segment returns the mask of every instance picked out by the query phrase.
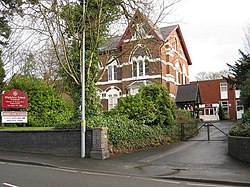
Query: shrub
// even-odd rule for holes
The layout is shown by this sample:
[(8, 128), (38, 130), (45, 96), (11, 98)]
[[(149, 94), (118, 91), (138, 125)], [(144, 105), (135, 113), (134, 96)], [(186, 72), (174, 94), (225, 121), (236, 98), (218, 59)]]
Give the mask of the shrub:
[(219, 112), (218, 113), (220, 121), (221, 120), (227, 120), (228, 118), (228, 117), (225, 112), (221, 104), (219, 106)]
[(121, 99), (117, 107), (118, 114), (119, 113), (128, 115), (128, 118), (138, 121), (138, 123), (146, 125), (153, 126), (159, 125), (163, 127), (164, 126), (173, 125), (176, 123), (175, 118), (175, 104), (171, 100), (168, 93), (167, 89), (161, 85), (157, 84), (150, 84), (152, 85), (143, 86), (139, 91), (139, 93), (134, 96), (129, 96)]
[(5, 90), (18, 89), (22, 90), (24, 93), (28, 94), (28, 106), (27, 110), (28, 114), (28, 123), (34, 126), (54, 126), (55, 124), (64, 123), (68, 122), (71, 118), (73, 113), (72, 109), (68, 103), (58, 94), (57, 94), (55, 90), (51, 85), (47, 85), (45, 81), (30, 76), (26, 76), (16, 75), (11, 80), (6, 87)]
[(192, 116), (190, 112), (190, 111), (183, 109), (177, 109), (176, 112), (176, 118), (177, 124), (186, 123), (193, 122), (195, 121)]
[(102, 116), (97, 116), (88, 121), (87, 124), (88, 127), (107, 127), (108, 129), (109, 143), (114, 147), (118, 147), (122, 150), (132, 150), (145, 148), (163, 144), (164, 143), (178, 140), (177, 134), (178, 130), (176, 126), (162, 127), (158, 125), (156, 126), (149, 126), (142, 124), (138, 124), (136, 121), (128, 119), (128, 116), (124, 115), (115, 115), (107, 115), (106, 117)]
[(232, 136), (237, 136), (250, 137), (250, 112), (248, 112), (250, 111), (246, 112), (243, 116), (242, 120), (237, 124), (233, 126), (230, 130), (229, 134)]

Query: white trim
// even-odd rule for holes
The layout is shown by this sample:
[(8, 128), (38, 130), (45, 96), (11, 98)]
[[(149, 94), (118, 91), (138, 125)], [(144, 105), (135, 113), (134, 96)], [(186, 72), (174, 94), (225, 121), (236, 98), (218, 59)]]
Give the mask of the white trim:
[(164, 45), (167, 46), (171, 47), (172, 49), (172, 44), (168, 41), (169, 42), (165, 42)]
[(174, 68), (174, 66), (171, 62), (167, 62), (163, 60), (160, 60), (161, 63), (167, 66), (170, 66)]
[(127, 42), (135, 41), (143, 39), (151, 39), (155, 37), (152, 35), (145, 35), (145, 36), (141, 38), (137, 38), (133, 37), (130, 39), (123, 40), (124, 43), (129, 43)]
[(174, 55), (174, 51), (172, 49), (168, 48), (165, 49), (165, 54), (170, 56), (173, 57)]
[(174, 100), (176, 97), (174, 94), (170, 93), (169, 92), (169, 96), (173, 98)]
[(174, 76), (170, 74), (167, 74), (161, 78), (167, 82), (171, 82), (177, 85), (175, 79), (175, 77)]
[(125, 78), (121, 80), (124, 81), (134, 81), (138, 80), (151, 79), (161, 78), (161, 75), (157, 75), (149, 76), (151, 75), (147, 75), (145, 76), (137, 77)]
[(120, 80), (114, 80), (112, 81), (98, 82), (96, 82), (96, 85), (104, 85), (111, 84), (122, 83), (122, 81)]
[(135, 81), (149, 79), (147, 80), (152, 79), (161, 79), (161, 78), (167, 82), (171, 82), (175, 84), (176, 84), (175, 78), (174, 76), (170, 74), (166, 74), (165, 76), (163, 75), (164, 76), (158, 75), (154, 75), (150, 76), (150, 75), (140, 77), (136, 77), (124, 78), (121, 80), (108, 81), (102, 82), (97, 82), (96, 85), (104, 85), (111, 84), (120, 83), (128, 81)]

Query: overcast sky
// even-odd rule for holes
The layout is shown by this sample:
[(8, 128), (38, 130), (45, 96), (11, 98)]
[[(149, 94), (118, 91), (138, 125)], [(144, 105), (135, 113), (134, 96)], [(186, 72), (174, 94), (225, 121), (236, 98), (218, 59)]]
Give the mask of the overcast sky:
[(176, 20), (181, 20), (180, 25), (193, 65), (189, 66), (190, 76), (191, 81), (193, 81), (196, 74), (203, 71), (210, 72), (217, 72), (224, 69), (228, 69), (226, 63), (233, 64), (239, 57), (238, 49), (244, 50), (244, 36), (245, 38), (244, 30), (249, 23), (250, 26), (250, 14), (249, 10), (250, 6), (250, 0), (183, 0), (175, 6), (175, 10), (173, 13)]

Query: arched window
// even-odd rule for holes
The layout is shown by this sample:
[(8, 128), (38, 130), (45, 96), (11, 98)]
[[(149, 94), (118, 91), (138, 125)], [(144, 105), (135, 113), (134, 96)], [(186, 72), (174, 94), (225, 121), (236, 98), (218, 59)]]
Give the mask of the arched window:
[(141, 77), (149, 75), (149, 61), (145, 56), (144, 58), (140, 57), (138, 58), (133, 58), (133, 77)]
[(186, 79), (187, 73), (185, 65), (183, 63), (182, 70), (183, 74), (182, 74), (183, 76), (182, 79), (183, 77), (182, 84), (186, 84)]
[(178, 42), (176, 37), (174, 37), (174, 50), (177, 51), (177, 42)]
[(178, 60), (176, 60), (175, 69), (176, 67), (176, 83), (179, 84), (180, 84), (181, 73), (180, 64)]
[(132, 52), (130, 58), (131, 63), (132, 61), (132, 67), (133, 77), (142, 77), (148, 75), (149, 75), (149, 64), (150, 54), (147, 48), (141, 44), (138, 44)]
[(113, 56), (110, 60), (110, 61), (114, 61), (109, 65), (108, 65), (107, 69), (108, 67), (108, 81), (117, 80), (117, 61), (116, 59), (115, 61)]
[(118, 103), (118, 100), (120, 96), (120, 91), (114, 88), (111, 88), (106, 94), (106, 95), (108, 98), (108, 110), (110, 110), (114, 108)]
[(128, 89), (130, 95), (136, 95), (138, 93), (140, 88), (144, 85), (154, 84), (152, 82), (147, 80), (142, 80), (144, 81), (137, 81), (133, 82), (129, 85), (128, 85), (127, 89)]

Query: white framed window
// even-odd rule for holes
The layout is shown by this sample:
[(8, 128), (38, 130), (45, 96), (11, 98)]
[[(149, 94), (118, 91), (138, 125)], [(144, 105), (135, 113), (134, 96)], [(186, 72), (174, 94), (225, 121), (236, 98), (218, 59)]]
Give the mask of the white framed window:
[(110, 110), (114, 108), (118, 103), (118, 95), (116, 94), (109, 94), (108, 97), (108, 110)]
[(108, 81), (118, 80), (117, 79), (117, 61), (115, 61), (117, 60), (113, 61), (114, 60), (113, 56), (110, 61), (112, 60), (113, 62), (109, 65), (108, 64), (107, 70), (108, 68)]
[(244, 109), (243, 105), (241, 104), (240, 100), (237, 100), (236, 103), (236, 110), (239, 111), (243, 111)]
[(186, 83), (186, 78), (187, 72), (184, 64), (183, 63), (182, 70), (183, 72), (182, 77), (183, 75), (182, 80), (182, 84), (185, 85)]
[(220, 93), (221, 99), (228, 99), (228, 93), (227, 82), (223, 82), (221, 83), (220, 84)]
[(130, 90), (130, 94), (132, 95), (136, 95), (139, 91), (140, 87), (132, 87)]
[(239, 90), (235, 90), (235, 96), (237, 99), (241, 97), (240, 96), (241, 90), (237, 89)]
[(118, 100), (120, 96), (120, 92), (122, 92), (114, 88), (112, 88), (105, 94), (107, 95), (108, 103), (108, 110), (110, 110), (114, 108), (118, 103)]
[(176, 72), (176, 83), (179, 84), (180, 84), (181, 74), (180, 64), (178, 60), (177, 59), (175, 64)]
[(205, 108), (205, 115), (215, 115), (216, 113), (215, 109), (213, 108)]
[(140, 58), (136, 60), (133, 60), (133, 72), (132, 70), (133, 74), (133, 77), (142, 77), (148, 75), (149, 75), (149, 60), (146, 58)]

